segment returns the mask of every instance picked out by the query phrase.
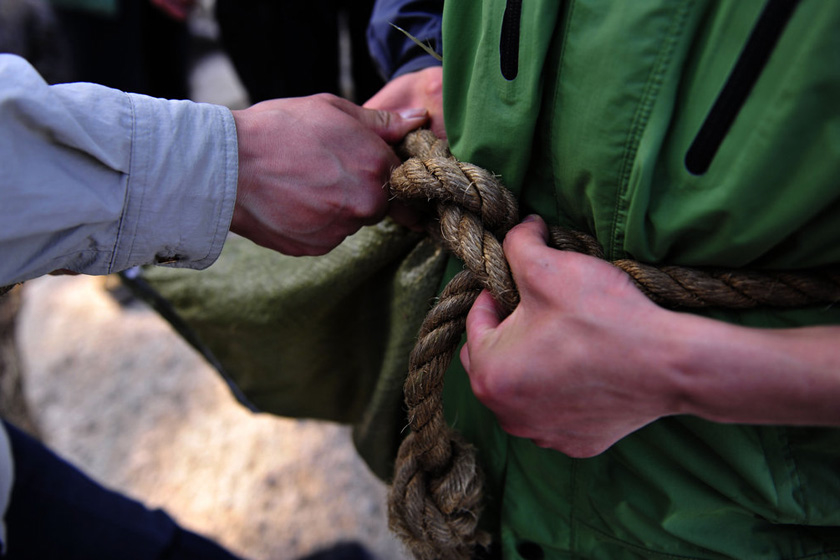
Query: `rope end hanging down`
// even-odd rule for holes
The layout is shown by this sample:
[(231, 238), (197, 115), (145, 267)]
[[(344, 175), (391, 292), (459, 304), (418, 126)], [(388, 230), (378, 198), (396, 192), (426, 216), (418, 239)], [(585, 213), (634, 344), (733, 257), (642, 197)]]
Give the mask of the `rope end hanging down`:
[(452, 430), (445, 442), (450, 448), (445, 452), (451, 457), (451, 468), (439, 478), (426, 472), (422, 466), (422, 457), (415, 455), (412, 434), (408, 436), (408, 444), (401, 445), (394, 478), (389, 496), (389, 528), (403, 541), (417, 560), (468, 560), (472, 558), (477, 548), (488, 548), (491, 539), (489, 535), (476, 529), (481, 511), (483, 479), (477, 463), (474, 449)]
[(457, 275), (447, 284), (438, 302), (425, 319), (409, 359), (409, 370), (404, 387), (405, 399), (411, 431), (401, 445), (397, 456), (394, 476), (389, 493), (389, 525), (418, 560), (468, 560), (476, 547), (489, 545), (489, 536), (477, 530), (481, 507), (483, 479), (473, 448), (456, 432), (448, 426), (443, 414), (442, 395), (443, 378), (460, 340), (465, 325), (466, 315), (482, 288), (481, 283), (467, 269)]
[(403, 146), (404, 152), (412, 157), (391, 174), (392, 195), (403, 200), (432, 201), (440, 221), (440, 239), (448, 249), (470, 264), (451, 280), (422, 324), (415, 347), (411, 354), (404, 390), (411, 432), (400, 446), (389, 496), (389, 525), (418, 560), (469, 560), (477, 547), (488, 547), (491, 538), (477, 529), (481, 508), (483, 480), (473, 447), (447, 425), (443, 413), (442, 395), (443, 379), (464, 331), (467, 313), (480, 292), (486, 285), (511, 311), (517, 303), (516, 290), (497, 237), (484, 228), (488, 222), (501, 236), (517, 222), (516, 202), (491, 173), (453, 159), (446, 144), (427, 131), (410, 134)]

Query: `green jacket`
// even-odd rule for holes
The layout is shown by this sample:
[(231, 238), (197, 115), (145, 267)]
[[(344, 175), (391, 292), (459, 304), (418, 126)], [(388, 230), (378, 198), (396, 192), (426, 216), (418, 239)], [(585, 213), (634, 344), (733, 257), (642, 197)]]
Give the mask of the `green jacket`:
[[(542, 1), (467, 0), (445, 3), (443, 37), (446, 126), (455, 156), (494, 171), (520, 198), (523, 214), (535, 212), (554, 222), (596, 234), (610, 258), (628, 257), (655, 263), (789, 269), (840, 263), (840, 2), (804, 0), (790, 13), (791, 2), (769, 2), (767, 16), (759, 23), (766, 3), (746, 0)], [(488, 503), (484, 523), (500, 534), (505, 558), (748, 558), (753, 559), (840, 558), (840, 430), (717, 424), (694, 417), (670, 417), (649, 425), (594, 459), (575, 460), (501, 432), (492, 414), (474, 399), (462, 369), (455, 363), (446, 378), (446, 415), (478, 448), (488, 479)], [(762, 327), (840, 323), (840, 308), (822, 308), (791, 311), (713, 312), (718, 319)], [(730, 102), (714, 105), (724, 89)], [(737, 62), (747, 44), (745, 63)]]

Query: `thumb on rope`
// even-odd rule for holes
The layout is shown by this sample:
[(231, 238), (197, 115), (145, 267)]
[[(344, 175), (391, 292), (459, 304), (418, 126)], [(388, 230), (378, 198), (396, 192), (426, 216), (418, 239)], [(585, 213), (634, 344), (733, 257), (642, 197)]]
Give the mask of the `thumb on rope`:
[(533, 298), (537, 301), (542, 301), (542, 288), (545, 284), (545, 277), (551, 274), (557, 255), (557, 251), (549, 246), (549, 231), (545, 221), (538, 215), (529, 215), (519, 224), (513, 227), (507, 234), (503, 243), (503, 248), (514, 282), (522, 300)]
[(395, 144), (399, 142), (410, 132), (425, 124), (429, 119), (428, 111), (424, 108), (409, 109), (398, 112), (394, 112), (386, 110), (378, 110), (363, 108), (350, 103), (341, 109), (358, 119), (362, 124), (382, 138), (386, 143)]
[(471, 364), (470, 357), (470, 347), (479, 348), (485, 340), (499, 325), (502, 319), (502, 311), (488, 290), (483, 290), (474, 303), (467, 317), (466, 322), (467, 343), (461, 348), (460, 358), (465, 370), (469, 373)]
[[(534, 214), (530, 214), (523, 219), (521, 223), (513, 227), (507, 234), (504, 241), (506, 254), (511, 244), (525, 244), (548, 245), (549, 239), (549, 232), (548, 227), (544, 220), (538, 215)], [(509, 255), (508, 259), (509, 263), (511, 259)]]

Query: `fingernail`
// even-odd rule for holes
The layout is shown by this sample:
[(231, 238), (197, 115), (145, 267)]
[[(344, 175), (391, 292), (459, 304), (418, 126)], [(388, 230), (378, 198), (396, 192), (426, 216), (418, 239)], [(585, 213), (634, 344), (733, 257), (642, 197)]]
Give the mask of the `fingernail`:
[(525, 223), (534, 222), (539, 220), (539, 216), (535, 214), (530, 214), (523, 219), (523, 223)]
[(427, 109), (423, 108), (415, 108), (404, 110), (399, 112), (399, 115), (403, 118), (407, 120), (420, 119), (424, 119), (428, 117)]

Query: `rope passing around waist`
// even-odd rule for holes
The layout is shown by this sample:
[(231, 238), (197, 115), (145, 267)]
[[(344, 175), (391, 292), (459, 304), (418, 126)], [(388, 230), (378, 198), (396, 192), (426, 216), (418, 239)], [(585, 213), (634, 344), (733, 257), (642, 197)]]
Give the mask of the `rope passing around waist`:
[[(409, 360), (409, 370), (404, 386), (410, 432), (400, 446), (389, 496), (389, 525), (418, 560), (461, 560), (470, 558), (477, 547), (488, 546), (490, 537), (477, 529), (482, 497), (482, 475), (472, 447), (446, 423), (443, 415), (442, 392), (444, 376), (461, 339), (469, 310), (481, 290), (487, 288), (508, 314), (518, 305), (519, 297), (499, 240), (519, 221), (516, 201), (491, 172), (452, 157), (445, 141), (439, 140), (428, 129), (409, 133), (400, 149), (405, 162), (391, 173), (390, 188), (393, 198), (432, 203), (440, 228), (432, 233), (451, 252), (464, 262), (466, 268), (451, 280), (424, 321)], [(644, 264), (629, 259), (611, 263), (629, 274), (641, 291), (660, 306), (675, 308), (715, 307), (741, 309), (763, 306), (792, 307), (840, 302), (840, 269), (776, 272), (694, 268)], [(550, 227), (550, 246), (604, 258), (603, 250), (595, 238), (587, 234), (558, 227)]]

